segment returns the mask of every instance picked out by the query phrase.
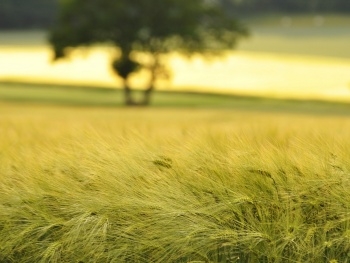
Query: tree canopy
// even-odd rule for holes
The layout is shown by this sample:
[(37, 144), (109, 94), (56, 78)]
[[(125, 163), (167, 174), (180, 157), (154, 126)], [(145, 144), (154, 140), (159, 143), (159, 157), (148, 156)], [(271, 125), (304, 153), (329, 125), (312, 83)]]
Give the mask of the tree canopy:
[[(149, 86), (145, 92), (144, 104), (148, 104), (156, 80), (165, 73), (165, 66), (160, 57), (170, 52), (176, 51), (188, 54), (201, 53), (217, 54), (225, 50), (234, 48), (237, 40), (247, 34), (247, 29), (229, 14), (225, 10), (218, 0), (149, 0), (145, 1), (133, 0), (62, 0), (57, 25), (51, 32), (50, 41), (54, 49), (56, 59), (66, 56), (71, 48), (99, 43), (109, 43), (120, 49), (120, 54), (112, 63), (113, 69), (124, 81), (125, 98), (126, 104), (135, 104), (131, 96), (131, 90), (128, 84), (128, 78), (130, 74), (143, 67), (149, 70), (150, 74)], [(135, 56), (137, 52), (147, 54), (151, 60), (146, 63), (138, 61)]]

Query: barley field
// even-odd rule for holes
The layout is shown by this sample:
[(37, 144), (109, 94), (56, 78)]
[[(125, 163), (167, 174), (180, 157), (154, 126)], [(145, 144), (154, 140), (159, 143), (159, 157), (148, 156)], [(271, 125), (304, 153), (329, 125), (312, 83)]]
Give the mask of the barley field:
[(0, 262), (8, 263), (35, 262), (197, 262), (243, 262), (247, 263), (268, 262), (323, 262), (332, 263), (349, 262), (350, 254), (350, 119), (348, 114), (317, 114), (311, 111), (300, 112), (235, 108), (186, 108), (164, 107), (142, 108), (67, 106), (0, 102)]
[(221, 61), (206, 62), (197, 57), (187, 62), (174, 55), (170, 61), (174, 74), (172, 83), (166, 83), (156, 91), (150, 108), (123, 108), (123, 95), (115, 76), (110, 76), (107, 60), (110, 56), (109, 47), (97, 47), (91, 53), (77, 52), (77, 58), (51, 65), (50, 50), (45, 41), (46, 32), (0, 32), (0, 53), (1, 61), (0, 90), (0, 263), (103, 263), (107, 262), (132, 263), (350, 263), (350, 148), (349, 63), (350, 53), (348, 48), (350, 19), (346, 16), (270, 16), (246, 21), (252, 29), (252, 36), (239, 44), (236, 51)]

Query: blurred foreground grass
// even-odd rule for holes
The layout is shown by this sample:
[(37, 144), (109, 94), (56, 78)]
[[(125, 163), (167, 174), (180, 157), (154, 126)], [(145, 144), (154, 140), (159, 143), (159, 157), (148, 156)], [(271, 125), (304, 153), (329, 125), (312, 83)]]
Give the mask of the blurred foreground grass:
[[(349, 116), (309, 114), (273, 111), (264, 112), (246, 108), (161, 108), (81, 107), (27, 104), (2, 102), (0, 106), (0, 262), (217, 262), (349, 262), (350, 236), (350, 164)], [(90, 90), (88, 94), (96, 98), (95, 90)], [(254, 106), (257, 102), (253, 100), (248, 104)]]

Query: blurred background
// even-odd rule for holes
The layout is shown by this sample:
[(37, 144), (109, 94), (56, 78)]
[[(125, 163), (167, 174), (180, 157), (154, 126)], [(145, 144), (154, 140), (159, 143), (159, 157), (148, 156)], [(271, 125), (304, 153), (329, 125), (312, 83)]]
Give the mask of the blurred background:
[[(246, 25), (250, 31), (250, 36), (240, 41), (235, 50), (229, 51), (224, 56), (208, 60), (198, 55), (189, 59), (175, 53), (168, 56), (168, 64), (172, 73), (172, 78), (158, 84), (158, 90), (214, 92), (218, 93), (261, 96), (280, 98), (314, 99), (350, 101), (350, 0), (220, 0), (230, 12)], [(76, 85), (80, 87), (90, 87), (121, 88), (121, 80), (110, 70), (110, 59), (115, 49), (108, 46), (93, 46), (92, 48), (76, 50), (70, 58), (52, 63), (53, 53), (47, 41), (48, 31), (54, 24), (58, 10), (59, 0), (0, 0), (0, 83), (34, 83)], [(131, 80), (133, 86), (143, 89), (146, 79), (142, 72), (133, 76)]]

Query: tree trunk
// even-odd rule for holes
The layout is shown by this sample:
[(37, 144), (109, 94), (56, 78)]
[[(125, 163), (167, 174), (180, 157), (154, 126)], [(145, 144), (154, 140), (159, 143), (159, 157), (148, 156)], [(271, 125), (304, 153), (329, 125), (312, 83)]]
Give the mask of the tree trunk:
[(146, 106), (150, 104), (151, 98), (151, 94), (154, 89), (154, 87), (153, 86), (149, 87), (149, 88), (145, 90), (144, 95), (143, 105), (145, 105)]
[(155, 88), (155, 84), (157, 76), (157, 72), (159, 65), (159, 59), (157, 54), (155, 55), (154, 56), (154, 62), (150, 69), (150, 75), (151, 73), (149, 85), (147, 89), (146, 89), (144, 93), (144, 97), (142, 105), (149, 105), (151, 101), (151, 95)]
[(142, 104), (145, 105), (149, 105), (151, 101), (151, 95), (154, 89), (155, 83), (156, 78), (154, 70), (152, 70), (151, 75), (151, 79), (149, 85), (149, 87), (145, 90), (144, 95), (144, 99)]
[(135, 101), (134, 103), (132, 96), (132, 91), (129, 85), (128, 84), (127, 79), (123, 79), (124, 87), (124, 94), (125, 104), (126, 106), (135, 105)]

